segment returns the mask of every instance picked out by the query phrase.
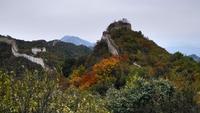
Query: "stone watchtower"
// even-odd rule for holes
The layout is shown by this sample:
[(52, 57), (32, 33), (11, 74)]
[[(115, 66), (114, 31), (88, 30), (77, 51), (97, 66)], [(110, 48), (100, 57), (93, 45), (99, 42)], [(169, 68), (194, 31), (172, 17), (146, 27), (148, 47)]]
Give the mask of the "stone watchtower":
[(131, 25), (127, 19), (125, 18), (122, 19), (117, 21), (116, 21), (112, 23), (108, 26), (107, 31), (109, 32), (115, 29), (119, 29), (124, 28), (132, 30), (130, 29), (132, 29)]

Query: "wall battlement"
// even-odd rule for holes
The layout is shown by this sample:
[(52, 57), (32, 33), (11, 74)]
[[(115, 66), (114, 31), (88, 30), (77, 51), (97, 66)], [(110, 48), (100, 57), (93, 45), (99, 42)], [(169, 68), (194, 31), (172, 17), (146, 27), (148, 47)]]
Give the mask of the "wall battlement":
[(107, 31), (109, 32), (115, 29), (119, 29), (123, 28), (130, 29), (131, 31), (132, 27), (128, 20), (124, 18), (123, 19), (116, 21), (115, 21), (108, 26)]

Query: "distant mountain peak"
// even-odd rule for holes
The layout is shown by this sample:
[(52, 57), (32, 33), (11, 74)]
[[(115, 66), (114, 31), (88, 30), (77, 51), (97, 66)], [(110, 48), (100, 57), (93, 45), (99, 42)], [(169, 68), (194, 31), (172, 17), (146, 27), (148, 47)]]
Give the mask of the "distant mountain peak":
[(195, 61), (200, 62), (200, 57), (195, 54), (191, 54), (193, 55), (189, 55), (189, 57), (193, 58)]
[(84, 45), (88, 47), (93, 47), (94, 45), (94, 44), (88, 41), (84, 40), (79, 37), (75, 36), (71, 36), (68, 35), (64, 36), (61, 40), (61, 41), (75, 44), (76, 45)]

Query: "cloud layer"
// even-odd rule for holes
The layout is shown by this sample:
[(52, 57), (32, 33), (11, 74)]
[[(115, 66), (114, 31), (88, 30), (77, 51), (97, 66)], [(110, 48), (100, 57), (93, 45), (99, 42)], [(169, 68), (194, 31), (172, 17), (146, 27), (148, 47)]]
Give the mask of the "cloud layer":
[[(129, 19), (133, 26), (133, 30), (141, 30), (144, 34), (146, 36), (153, 40), (163, 47), (168, 48), (176, 47), (175, 52), (179, 48), (189, 48), (191, 47), (195, 49), (200, 48), (200, 5), (200, 0), (131, 0), (0, 0), (0, 34), (6, 35), (10, 35), (16, 38), (27, 40), (45, 39), (47, 40), (58, 39), (66, 35), (73, 35), (82, 37), (90, 41), (94, 42), (100, 39), (102, 31), (107, 27), (107, 25), (116, 19), (119, 19), (125, 17)], [(188, 50), (182, 52), (188, 53)]]

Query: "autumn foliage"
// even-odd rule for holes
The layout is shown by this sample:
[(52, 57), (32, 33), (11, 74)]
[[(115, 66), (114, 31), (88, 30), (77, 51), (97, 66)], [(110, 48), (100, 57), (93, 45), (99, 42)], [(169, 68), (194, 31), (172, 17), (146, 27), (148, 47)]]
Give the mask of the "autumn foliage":
[(94, 73), (92, 72), (88, 72), (90, 73), (86, 73), (85, 76), (84, 74), (80, 82), (80, 86), (79, 87), (80, 89), (84, 89), (88, 88), (92, 85), (94, 85), (98, 80), (98, 76)]
[(72, 73), (70, 81), (70, 84), (77, 87), (81, 89), (86, 89), (97, 83), (101, 83), (101, 81), (108, 80), (113, 80), (114, 78), (114, 77), (113, 73), (118, 69), (120, 62), (125, 60), (128, 58), (124, 56), (122, 57), (117, 56), (113, 56), (111, 57), (102, 59), (99, 63), (95, 64), (89, 72), (81, 73), (79, 73), (79, 70), (76, 70)]
[(118, 57), (112, 56), (114, 57), (112, 57), (105, 59), (102, 60), (98, 63), (93, 66), (93, 71), (97, 74), (101, 76), (111, 75), (110, 74), (112, 73), (113, 69), (114, 69), (118, 66), (120, 62), (120, 58)]

